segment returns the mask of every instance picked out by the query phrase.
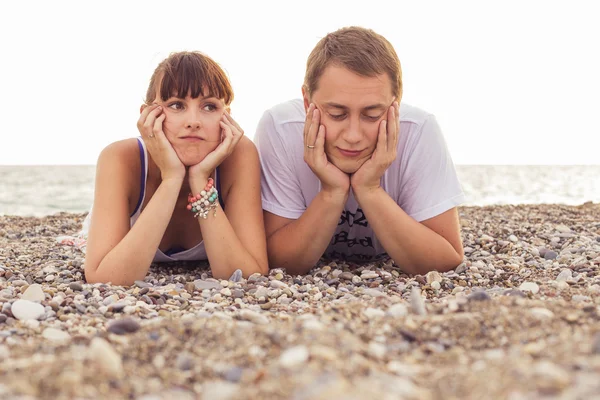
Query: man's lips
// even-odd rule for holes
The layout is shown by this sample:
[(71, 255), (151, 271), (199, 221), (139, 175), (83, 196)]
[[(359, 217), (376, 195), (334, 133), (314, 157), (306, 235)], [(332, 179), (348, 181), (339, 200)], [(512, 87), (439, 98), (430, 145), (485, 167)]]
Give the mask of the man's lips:
[(343, 156), (348, 157), (354, 157), (359, 156), (362, 152), (362, 150), (349, 150), (338, 148), (338, 150)]

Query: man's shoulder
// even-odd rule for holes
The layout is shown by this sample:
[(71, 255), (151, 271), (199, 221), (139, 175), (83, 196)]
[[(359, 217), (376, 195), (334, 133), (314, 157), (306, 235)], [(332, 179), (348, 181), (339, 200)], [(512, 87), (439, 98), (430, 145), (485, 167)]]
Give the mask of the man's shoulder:
[(299, 123), (304, 123), (305, 119), (305, 111), (302, 99), (297, 98), (280, 103), (275, 105), (266, 111), (270, 116), (276, 126)]
[(412, 124), (421, 125), (425, 123), (428, 119), (432, 118), (432, 114), (420, 108), (401, 102), (400, 107), (400, 122), (408, 123)]

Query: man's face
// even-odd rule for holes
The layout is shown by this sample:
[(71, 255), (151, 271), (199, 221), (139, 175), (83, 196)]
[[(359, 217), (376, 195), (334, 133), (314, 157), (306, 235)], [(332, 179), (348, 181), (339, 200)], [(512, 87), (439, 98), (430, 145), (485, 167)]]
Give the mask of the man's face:
[(321, 124), (325, 126), (325, 152), (330, 162), (344, 172), (350, 174), (354, 173), (368, 160), (375, 149), (381, 121), (387, 118), (387, 112), (394, 99), (390, 78), (386, 73), (373, 77), (367, 77), (359, 75), (343, 67), (330, 65), (324, 71), (318, 82), (318, 87), (309, 100), (307, 92), (303, 95), (306, 110), (312, 101), (321, 113)]

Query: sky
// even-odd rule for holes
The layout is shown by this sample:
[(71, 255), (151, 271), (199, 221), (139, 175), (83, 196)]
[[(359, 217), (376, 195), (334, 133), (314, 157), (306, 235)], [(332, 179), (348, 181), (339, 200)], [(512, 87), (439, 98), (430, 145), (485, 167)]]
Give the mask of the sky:
[(263, 112), (281, 102), (300, 97), (307, 56), (318, 41), (328, 33), (345, 26), (357, 25), (370, 28), (385, 36), (395, 47), (403, 68), (404, 102), (423, 109), (437, 116), (455, 164), (600, 164), (600, 44), (599, 2), (593, 0), (545, 1), (528, 0), (480, 1), (445, 0), (293, 1), (55, 1), (0, 2), (0, 165), (95, 164), (101, 149), (114, 141), (137, 136), (136, 122), (151, 74), (158, 63), (173, 51), (199, 50), (216, 60), (227, 71), (236, 94), (231, 113), (250, 139)]

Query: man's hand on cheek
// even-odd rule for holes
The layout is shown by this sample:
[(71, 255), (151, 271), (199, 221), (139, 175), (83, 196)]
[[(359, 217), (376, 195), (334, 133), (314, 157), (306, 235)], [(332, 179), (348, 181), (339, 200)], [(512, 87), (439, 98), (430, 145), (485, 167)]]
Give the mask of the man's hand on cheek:
[(398, 103), (394, 102), (388, 109), (387, 118), (380, 121), (376, 147), (371, 157), (351, 176), (351, 185), (354, 192), (358, 194), (376, 189), (380, 187), (381, 178), (397, 156), (397, 146), (399, 134)]

